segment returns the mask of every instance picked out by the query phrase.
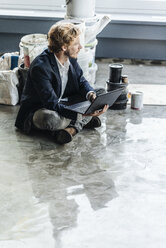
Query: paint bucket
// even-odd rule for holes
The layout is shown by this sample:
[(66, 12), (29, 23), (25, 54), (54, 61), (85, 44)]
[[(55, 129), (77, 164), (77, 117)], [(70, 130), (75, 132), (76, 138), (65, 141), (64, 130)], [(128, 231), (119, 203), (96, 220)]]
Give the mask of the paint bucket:
[(122, 83), (128, 83), (128, 75), (122, 75), (121, 77)]
[(120, 83), (119, 84), (111, 82), (108, 80), (107, 79), (106, 84), (107, 91), (109, 91), (121, 88), (122, 87), (125, 89), (126, 88), (128, 84)]
[(123, 110), (127, 108), (127, 105), (128, 99), (124, 99), (124, 100), (117, 101), (116, 99), (115, 103), (111, 106), (110, 105), (109, 109), (116, 110)]
[(143, 107), (143, 92), (137, 91), (135, 93), (131, 93), (131, 108), (137, 110), (141, 110)]
[(24, 64), (26, 68), (30, 68), (29, 67), (31, 63), (37, 55), (38, 55), (42, 52), (48, 47), (47, 35), (43, 34), (28, 34), (30, 35), (26, 35), (21, 38), (21, 41), (19, 45), (20, 49), (20, 54), (23, 54), (24, 58)]
[(81, 50), (78, 55), (77, 59), (78, 63), (83, 71), (83, 74), (86, 79), (89, 80), (89, 63), (92, 59), (92, 58), (91, 54), (89, 50)]
[(97, 64), (95, 62), (95, 52), (96, 48), (97, 40), (94, 40), (96, 41), (89, 44), (85, 45), (85, 49), (81, 49), (81, 50), (78, 55), (78, 63), (83, 71), (84, 76), (89, 82), (89, 83), (93, 85), (95, 82), (96, 78)]
[(96, 45), (97, 47), (98, 41), (96, 38), (95, 40), (87, 44), (85, 44), (85, 50), (89, 51), (91, 55), (91, 57), (89, 63), (89, 67), (92, 67), (94, 65), (95, 61)]
[(126, 109), (127, 105), (128, 97), (127, 83), (113, 83), (108, 80), (106, 82), (107, 91), (109, 91), (107, 92), (121, 88), (123, 88), (123, 90), (120, 95), (115, 102), (110, 108), (111, 109), (115, 110), (119, 110)]
[(109, 66), (110, 70), (109, 75), (109, 81), (115, 83), (120, 83), (121, 79), (121, 75), (123, 66), (122, 64), (110, 64)]
[(95, 0), (66, 0), (67, 12), (67, 18), (73, 17), (76, 18), (89, 18), (94, 17), (95, 13)]
[(96, 74), (98, 67), (96, 63), (94, 63), (92, 67), (89, 68), (89, 80), (88, 80), (90, 84), (90, 85), (94, 85), (96, 81)]

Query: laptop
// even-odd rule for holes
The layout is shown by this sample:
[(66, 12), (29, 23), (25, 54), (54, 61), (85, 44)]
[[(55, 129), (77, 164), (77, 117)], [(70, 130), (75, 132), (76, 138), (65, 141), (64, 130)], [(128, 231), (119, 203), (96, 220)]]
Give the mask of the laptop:
[(66, 106), (65, 107), (65, 108), (81, 114), (89, 114), (93, 113), (97, 110), (101, 110), (106, 104), (110, 106), (109, 107), (113, 105), (113, 104), (121, 94), (124, 89), (123, 87), (116, 89), (103, 94), (98, 95), (93, 102), (91, 102), (88, 100), (84, 101), (74, 104)]

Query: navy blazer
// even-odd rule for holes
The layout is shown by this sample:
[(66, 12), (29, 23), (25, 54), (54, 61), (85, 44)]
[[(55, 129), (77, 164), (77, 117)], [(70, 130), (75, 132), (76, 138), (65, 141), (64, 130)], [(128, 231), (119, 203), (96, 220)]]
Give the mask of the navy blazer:
[[(20, 129), (26, 132), (25, 122), (28, 118), (32, 123), (32, 118), (35, 111), (39, 109), (44, 108), (58, 112), (62, 116), (73, 120), (77, 120), (77, 113), (66, 109), (63, 104), (59, 103), (59, 99), (61, 94), (61, 80), (56, 60), (54, 54), (47, 49), (34, 59), (29, 69), (27, 80), (25, 84), (21, 100), (20, 108), (17, 116), (15, 126)], [(85, 98), (87, 93), (94, 90), (89, 84), (87, 80), (84, 78), (82, 70), (78, 64), (76, 59), (70, 58), (70, 63), (68, 75), (68, 81), (64, 93), (62, 97), (71, 97), (75, 95), (79, 95)]]

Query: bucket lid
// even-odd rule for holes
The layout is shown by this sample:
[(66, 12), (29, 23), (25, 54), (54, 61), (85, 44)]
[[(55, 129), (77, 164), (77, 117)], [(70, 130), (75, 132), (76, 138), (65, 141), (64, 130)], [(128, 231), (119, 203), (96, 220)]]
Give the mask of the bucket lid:
[(79, 19), (75, 19), (74, 18), (70, 19), (65, 19), (57, 22), (57, 24), (64, 23), (71, 23), (75, 25), (78, 25), (85, 24), (84, 20)]
[(144, 93), (140, 91), (136, 91), (131, 94), (134, 96), (142, 96), (143, 94)]
[(119, 68), (123, 68), (123, 65), (121, 64), (116, 63), (114, 64), (110, 64), (109, 67), (118, 69)]
[(46, 44), (48, 42), (47, 39), (47, 35), (45, 34), (28, 34), (30, 35), (26, 35), (21, 38), (21, 43), (22, 43), (29, 46), (30, 45), (37, 45), (35, 44), (41, 45)]

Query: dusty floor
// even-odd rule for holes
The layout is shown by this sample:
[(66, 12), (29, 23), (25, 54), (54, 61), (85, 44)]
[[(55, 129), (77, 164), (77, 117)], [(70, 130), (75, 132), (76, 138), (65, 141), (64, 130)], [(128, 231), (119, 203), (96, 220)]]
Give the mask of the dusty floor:
[[(47, 135), (36, 133), (26, 137), (15, 129), (14, 124), (18, 106), (13, 107), (0, 105), (0, 218), (0, 248), (7, 248), (127, 248), (165, 248), (166, 238), (165, 234), (166, 224), (166, 154), (165, 150), (166, 144), (166, 106), (159, 106), (145, 105), (141, 111), (132, 110), (129, 104), (126, 110), (115, 111), (110, 109), (102, 118), (102, 126), (98, 129), (79, 133), (72, 142), (64, 146), (57, 145)], [(162, 85), (166, 84), (165, 79), (165, 67), (157, 65), (125, 65), (124, 72), (129, 75), (131, 83), (157, 84)], [(96, 86), (104, 86), (108, 75), (108, 63), (98, 62), (99, 67)]]

